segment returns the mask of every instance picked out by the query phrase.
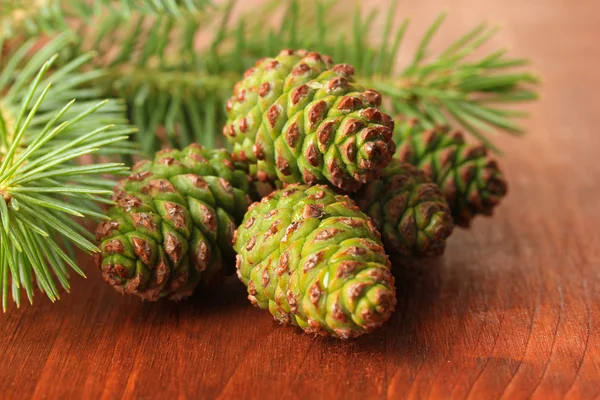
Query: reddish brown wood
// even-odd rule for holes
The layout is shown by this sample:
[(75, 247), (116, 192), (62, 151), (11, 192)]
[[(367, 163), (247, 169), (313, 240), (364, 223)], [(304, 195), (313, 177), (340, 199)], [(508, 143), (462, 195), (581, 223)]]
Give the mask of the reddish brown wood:
[[(38, 295), (35, 307), (12, 308), (0, 318), (0, 397), (4, 399), (51, 398), (128, 398), (420, 398), (590, 399), (600, 396), (600, 163), (597, 155), (600, 148), (600, 54), (598, 46), (600, 5), (597, 1), (527, 0), (458, 0), (451, 3), (448, 24), (436, 44), (440, 46), (482, 20), (498, 22), (504, 28), (494, 45), (508, 45), (515, 55), (531, 57), (544, 80), (543, 99), (530, 109), (535, 116), (525, 122), (529, 135), (524, 139), (498, 138), (507, 155), (501, 160), (510, 184), (510, 194), (493, 219), (478, 219), (471, 230), (460, 230), (451, 238), (446, 255), (419, 269), (397, 273), (399, 300), (396, 314), (384, 329), (361, 339), (347, 342), (306, 336), (295, 329), (276, 326), (269, 314), (252, 307), (245, 298), (245, 288), (234, 280), (221, 289), (201, 294), (187, 302), (143, 304), (136, 299), (120, 296), (100, 280), (89, 257), (80, 257), (90, 279), (73, 279), (74, 292), (53, 305)], [(434, 0), (423, 2), (401, 2), (401, 12), (415, 19), (406, 50), (412, 50), (422, 29), (447, 2)]]

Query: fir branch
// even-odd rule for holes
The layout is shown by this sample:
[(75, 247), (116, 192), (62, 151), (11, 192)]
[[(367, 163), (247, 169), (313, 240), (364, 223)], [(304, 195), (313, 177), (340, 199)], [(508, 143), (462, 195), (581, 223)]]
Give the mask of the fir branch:
[[(71, 0), (71, 8), (78, 7), (81, 14), (81, 10), (88, 11), (88, 16), (97, 14), (105, 8), (112, 14), (130, 15), (135, 12), (154, 15), (161, 14), (165, 14), (175, 16), (180, 16), (189, 13), (195, 13), (209, 6), (213, 7), (212, 0), (96, 0), (92, 2), (90, 8), (86, 9), (81, 7), (81, 2)], [(89, 13), (91, 7), (92, 12), (93, 13)]]
[(53, 32), (68, 29), (67, 18), (60, 6), (60, 0), (0, 0), (0, 38), (9, 38), (19, 33), (25, 32), (30, 35), (38, 35), (43, 32)]
[[(15, 123), (15, 116), (31, 110), (22, 108), (27, 86), (35, 77), (41, 67), (52, 57), (52, 63), (56, 63), (57, 53), (65, 50), (72, 40), (69, 32), (57, 36), (41, 48), (36, 48), (36, 39), (30, 39), (24, 42), (12, 42), (12, 50), (0, 43), (0, 49), (7, 51), (6, 61), (0, 56), (0, 93), (4, 93), (0, 100), (0, 112), (4, 117), (4, 123), (0, 122), (0, 156), (6, 153), (8, 143), (14, 141)], [(57, 111), (74, 98), (79, 100), (62, 114), (57, 123), (72, 119), (84, 111), (92, 108), (98, 101), (106, 96), (105, 89), (90, 86), (93, 82), (107, 73), (100, 70), (83, 71), (83, 67), (95, 56), (94, 52), (82, 54), (60, 67), (53, 68), (42, 80), (36, 90), (35, 96), (39, 96), (42, 90), (52, 82), (46, 100), (35, 114), (21, 142), (20, 147), (27, 146), (52, 119)], [(71, 126), (61, 135), (60, 140), (67, 141), (73, 140), (97, 125), (99, 121), (116, 125), (116, 129), (130, 129), (125, 113), (127, 105), (121, 100), (110, 99), (102, 108), (96, 112), (94, 120), (85, 119)], [(102, 154), (112, 154), (119, 153), (132, 154), (137, 152), (137, 147), (132, 143), (121, 143), (117, 145), (108, 145), (102, 148)]]
[(176, 17), (198, 12), (208, 7), (214, 7), (211, 0), (95, 0), (91, 1), (73, 0), (0, 0), (0, 37), (12, 37), (19, 33), (26, 32), (31, 35), (38, 35), (42, 33), (50, 33), (69, 29), (69, 20), (78, 19), (89, 21), (92, 17), (100, 15), (116, 15), (126, 18), (132, 14), (139, 13), (146, 15), (170, 15)]
[[(91, 234), (72, 218), (102, 217), (92, 200), (98, 199), (106, 201), (111, 193), (103, 176), (125, 173), (127, 169), (121, 163), (105, 163), (82, 165), (75, 162), (78, 158), (98, 152), (102, 148), (120, 147), (133, 130), (124, 125), (123, 107), (113, 107), (115, 102), (110, 100), (96, 101), (86, 89), (82, 107), (77, 100), (65, 101), (66, 95), (80, 94), (77, 83), (87, 81), (77, 70), (92, 57), (86, 54), (64, 67), (55, 69), (53, 74), (49, 73), (59, 51), (66, 45), (63, 36), (59, 36), (30, 56), (31, 42), (19, 47), (0, 62), (0, 294), (3, 310), (7, 309), (9, 296), (19, 307), (23, 288), (31, 303), (34, 295), (34, 284), (53, 301), (59, 298), (60, 292), (55, 279), (64, 290), (69, 290), (69, 269), (84, 275), (76, 264), (70, 250), (74, 246), (87, 252), (98, 252)], [(0, 51), (5, 49), (0, 41)]]
[[(79, 39), (71, 51), (70, 58), (96, 48), (101, 56), (94, 59), (95, 65), (108, 71), (93, 86), (109, 88), (107, 94), (126, 99), (129, 117), (139, 129), (137, 139), (146, 153), (154, 152), (161, 144), (179, 148), (193, 141), (211, 146), (220, 139), (219, 128), (224, 122), (223, 105), (241, 74), (259, 58), (276, 55), (283, 48), (304, 48), (331, 55), (336, 62), (355, 64), (357, 80), (383, 93), (390, 112), (419, 118), (426, 125), (449, 122), (460, 125), (490, 148), (496, 149), (488, 136), (496, 130), (519, 135), (523, 132), (516, 120), (524, 115), (505, 110), (506, 104), (537, 99), (536, 76), (521, 70), (529, 61), (511, 57), (503, 50), (480, 56), (478, 51), (497, 31), (484, 25), (475, 27), (439, 54), (433, 56), (430, 47), (446, 16), (440, 15), (425, 33), (417, 51), (403, 68), (398, 69), (404, 35), (409, 25), (408, 19), (395, 26), (396, 2), (392, 0), (381, 36), (375, 33), (376, 12), (364, 16), (359, 7), (351, 16), (334, 1), (296, 0), (285, 1), (269, 0), (262, 7), (233, 21), (232, 16), (233, 1), (222, 7), (206, 7), (194, 12), (177, 15), (170, 13), (155, 15), (133, 10), (128, 13), (92, 13), (89, 17), (92, 22), (71, 24)], [(283, 10), (281, 22), (269, 24), (264, 21), (275, 21)]]
[(209, 56), (204, 56), (195, 49), (195, 40), (200, 34), (209, 35), (216, 16), (228, 15), (230, 8), (193, 13), (177, 17), (170, 15), (148, 15), (141, 13), (133, 13), (128, 16), (117, 14), (100, 17), (94, 29), (87, 26), (75, 27), (76, 37), (81, 39), (71, 49), (72, 54), (79, 54), (89, 48), (95, 48), (101, 56), (95, 58), (95, 65), (107, 73), (96, 80), (95, 87), (109, 88), (106, 94), (126, 99), (129, 117), (139, 130), (136, 138), (145, 152), (150, 155), (161, 146), (182, 147), (196, 141), (213, 148), (221, 123), (224, 119), (223, 102), (246, 64), (240, 64), (235, 71), (229, 71), (221, 65), (216, 49), (228, 26), (224, 25), (215, 33)]

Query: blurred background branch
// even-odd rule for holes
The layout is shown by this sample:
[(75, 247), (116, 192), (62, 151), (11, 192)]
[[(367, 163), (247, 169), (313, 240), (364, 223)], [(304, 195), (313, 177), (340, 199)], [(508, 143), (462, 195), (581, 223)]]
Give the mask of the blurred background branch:
[(529, 60), (511, 57), (505, 49), (479, 51), (498, 30), (483, 24), (475, 27), (441, 51), (433, 54), (431, 46), (446, 16), (441, 13), (426, 30), (412, 56), (402, 55), (403, 42), (410, 20), (406, 18), (396, 25), (397, 1), (391, 1), (389, 7), (365, 12), (358, 6), (353, 10), (341, 2), (330, 0), (265, 0), (259, 7), (234, 13), (235, 0), (218, 5), (206, 0), (129, 0), (113, 1), (39, 0), (14, 2), (3, 13), (0, 25), (3, 38), (15, 41), (36, 38), (42, 40), (66, 30), (71, 32), (72, 45), (62, 52), (59, 62), (66, 63), (90, 50), (99, 51), (92, 64), (106, 72), (93, 84), (104, 89), (107, 96), (120, 97), (126, 101), (129, 119), (140, 129), (136, 138), (144, 152), (150, 154), (161, 146), (182, 147), (194, 141), (210, 146), (217, 142), (221, 144), (219, 128), (224, 120), (223, 105), (238, 76), (262, 57), (273, 56), (284, 48), (304, 48), (328, 54), (338, 63), (351, 63), (357, 67), (357, 80), (385, 95), (387, 112), (418, 118), (426, 126), (450, 123), (459, 125), (488, 147), (497, 150), (489, 136), (496, 130), (518, 135), (523, 133), (518, 121), (527, 113), (510, 109), (509, 104), (537, 99), (536, 77), (523, 68)]

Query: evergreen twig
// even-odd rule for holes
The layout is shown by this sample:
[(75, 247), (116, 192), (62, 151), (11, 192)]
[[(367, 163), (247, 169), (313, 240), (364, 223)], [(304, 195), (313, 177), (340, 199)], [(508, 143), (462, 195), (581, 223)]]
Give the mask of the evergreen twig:
[[(59, 36), (33, 53), (31, 40), (11, 51), (0, 41), (0, 119), (0, 295), (3, 309), (7, 310), (9, 295), (19, 307), (23, 288), (30, 302), (34, 299), (34, 284), (54, 302), (61, 294), (56, 282), (69, 291), (69, 269), (84, 275), (73, 258), (71, 249), (76, 247), (87, 252), (97, 252), (92, 235), (73, 219), (82, 217), (103, 218), (95, 202), (107, 202), (111, 192), (112, 182), (103, 176), (124, 173), (128, 169), (119, 163), (94, 163), (86, 165), (74, 162), (80, 158), (108, 148), (111, 153), (127, 147), (122, 145), (133, 130), (126, 123), (122, 105), (112, 100), (100, 100), (94, 96), (99, 93), (79, 86), (96, 75), (94, 71), (79, 73), (78, 69), (92, 58), (94, 54), (84, 54), (61, 68), (52, 68), (58, 57), (56, 52), (65, 48), (65, 36)], [(79, 100), (65, 100), (80, 96)]]

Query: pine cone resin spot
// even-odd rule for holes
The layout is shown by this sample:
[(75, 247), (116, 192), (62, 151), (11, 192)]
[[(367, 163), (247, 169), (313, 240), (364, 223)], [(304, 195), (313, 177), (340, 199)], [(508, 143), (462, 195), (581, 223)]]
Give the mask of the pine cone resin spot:
[(244, 168), (239, 170), (229, 154), (223, 150), (208, 150), (195, 144), (182, 150), (164, 150), (157, 154), (155, 160), (136, 164), (130, 177), (121, 181), (115, 189), (116, 205), (107, 210), (108, 221), (102, 222), (95, 231), (102, 252), (96, 259), (104, 279), (122, 293), (135, 295), (143, 299), (153, 301), (165, 297), (176, 300), (189, 296), (200, 283), (218, 282), (221, 276), (234, 272), (234, 252), (232, 246), (234, 227), (241, 222), (249, 204), (250, 180)]
[[(249, 209), (235, 236), (234, 248), (238, 254), (237, 263), (238, 277), (248, 287), (249, 299), (258, 307), (269, 310), (277, 321), (298, 326), (309, 334), (334, 336), (343, 339), (354, 338), (382, 326), (390, 317), (396, 303), (394, 283), (388, 258), (383, 249), (379, 233), (374, 230), (368, 216), (361, 212), (352, 200), (324, 186), (292, 185), (285, 189), (277, 191)], [(273, 210), (278, 210), (271, 218), (266, 218)]]
[(367, 90), (354, 81), (354, 68), (346, 64), (334, 65), (329, 57), (313, 52), (286, 50), (274, 58), (266, 58), (258, 62), (235, 87), (234, 93), (227, 103), (227, 122), (224, 134), (232, 145), (234, 158), (248, 161), (251, 166), (253, 177), (265, 181), (281, 181), (283, 185), (298, 183), (313, 185), (319, 183), (330, 184), (345, 192), (355, 192), (369, 179), (377, 178), (382, 170), (390, 161), (395, 151), (392, 135), (393, 120), (378, 108), (381, 103), (381, 95), (373, 90)]
[(432, 129), (425, 129), (418, 121), (398, 118), (394, 134), (394, 140), (398, 147), (397, 157), (400, 161), (412, 164), (425, 172), (429, 178), (440, 186), (448, 202), (456, 225), (464, 227), (468, 227), (475, 216), (480, 215), (492, 215), (493, 211), (507, 192), (507, 184), (497, 162), (490, 157), (486, 148), (482, 145), (471, 145), (465, 142), (463, 134), (446, 126), (438, 126)]
[(366, 185), (354, 196), (359, 207), (371, 218), (376, 228), (380, 230), (383, 242), (388, 250), (395, 255), (408, 258), (415, 258), (440, 255), (444, 252), (447, 239), (453, 231), (453, 221), (449, 207), (440, 188), (427, 177), (424, 172), (408, 164), (403, 164), (397, 160), (393, 160), (383, 171), (381, 179), (370, 182)]

